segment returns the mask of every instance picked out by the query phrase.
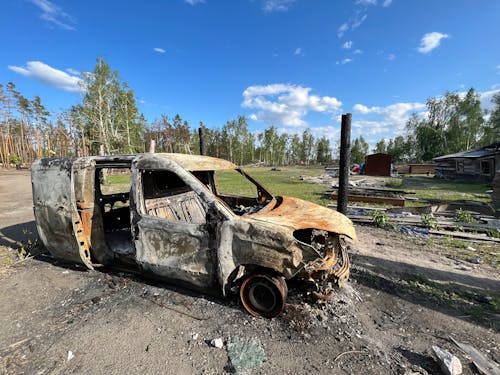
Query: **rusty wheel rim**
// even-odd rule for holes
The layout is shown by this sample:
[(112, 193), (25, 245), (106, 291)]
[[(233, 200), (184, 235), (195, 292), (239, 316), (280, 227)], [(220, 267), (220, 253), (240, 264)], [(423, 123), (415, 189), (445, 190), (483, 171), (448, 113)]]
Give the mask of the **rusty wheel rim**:
[(282, 278), (277, 278), (265, 275), (250, 275), (243, 283), (240, 289), (240, 298), (245, 309), (251, 314), (255, 316), (262, 316), (267, 318), (271, 318), (280, 314), (283, 310), (287, 294), (287, 288), (285, 280)]

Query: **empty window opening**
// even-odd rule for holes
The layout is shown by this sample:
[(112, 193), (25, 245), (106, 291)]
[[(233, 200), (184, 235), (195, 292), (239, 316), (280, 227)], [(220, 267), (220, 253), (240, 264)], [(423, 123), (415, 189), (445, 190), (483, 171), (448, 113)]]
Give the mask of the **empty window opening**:
[(130, 181), (130, 168), (98, 168), (96, 171), (96, 184), (99, 188), (97, 190), (98, 198), (96, 201), (100, 204), (103, 223), (105, 230), (109, 231), (117, 229), (130, 228), (130, 210), (129, 203)]
[(487, 160), (485, 161), (481, 161), (480, 165), (481, 171), (482, 174), (486, 175), (490, 175), (492, 170), (491, 165), (491, 161)]
[(190, 223), (193, 224), (204, 224), (206, 221), (206, 212), (198, 196), (179, 176), (172, 172), (168, 171), (155, 171), (141, 170), (144, 205), (147, 215), (165, 219), (169, 221)]

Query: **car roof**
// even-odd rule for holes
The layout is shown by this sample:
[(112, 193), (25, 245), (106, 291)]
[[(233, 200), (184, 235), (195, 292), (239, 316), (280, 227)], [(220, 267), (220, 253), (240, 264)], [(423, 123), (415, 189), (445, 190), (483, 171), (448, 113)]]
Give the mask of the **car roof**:
[(200, 155), (195, 155), (175, 153), (159, 153), (154, 155), (167, 158), (175, 162), (185, 169), (191, 171), (202, 171), (232, 169), (236, 169), (239, 167), (231, 162), (223, 159), (212, 157)]

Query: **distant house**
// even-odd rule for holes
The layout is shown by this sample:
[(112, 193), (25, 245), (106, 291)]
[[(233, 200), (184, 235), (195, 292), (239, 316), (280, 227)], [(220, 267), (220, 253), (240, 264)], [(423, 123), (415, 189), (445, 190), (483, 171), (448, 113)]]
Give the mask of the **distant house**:
[(374, 153), (376, 154), (367, 155), (366, 157), (365, 174), (371, 176), (391, 176), (391, 156), (387, 154), (383, 153)]
[(438, 157), (433, 159), (435, 163), (435, 176), (448, 179), (458, 179), (479, 180), (492, 181), (495, 176), (495, 171), (500, 165), (500, 142), (497, 142), (480, 149), (472, 150)]
[(396, 171), (400, 174), (427, 174), (427, 175), (436, 173), (435, 172), (435, 165), (426, 163), (424, 164), (418, 164), (412, 163), (414, 164), (406, 164), (396, 165), (395, 167)]

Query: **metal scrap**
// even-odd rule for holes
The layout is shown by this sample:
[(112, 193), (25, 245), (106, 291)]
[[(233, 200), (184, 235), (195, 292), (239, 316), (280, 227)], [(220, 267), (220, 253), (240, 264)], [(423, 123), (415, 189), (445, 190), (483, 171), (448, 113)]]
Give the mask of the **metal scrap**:
[[(351, 220), (341, 214), (324, 207), (292, 197), (275, 196), (231, 162), (206, 156), (173, 154), (139, 154), (135, 155), (39, 159), (32, 166), (33, 199), (36, 223), (40, 238), (52, 255), (70, 261), (82, 263), (88, 268), (107, 266), (140, 271), (148, 276), (174, 281), (200, 290), (230, 294), (232, 290), (242, 288), (240, 295), (244, 306), (251, 314), (272, 317), (281, 312), (286, 300), (286, 281), (295, 278), (313, 282), (315, 292), (327, 296), (335, 285), (342, 285), (349, 276), (349, 259), (341, 236), (347, 236), (355, 240), (356, 234)], [(255, 197), (225, 195), (219, 191), (215, 175), (215, 170), (229, 170), (239, 173), (255, 186)], [(119, 193), (102, 188), (103, 175), (117, 174), (130, 176), (130, 181)]]

